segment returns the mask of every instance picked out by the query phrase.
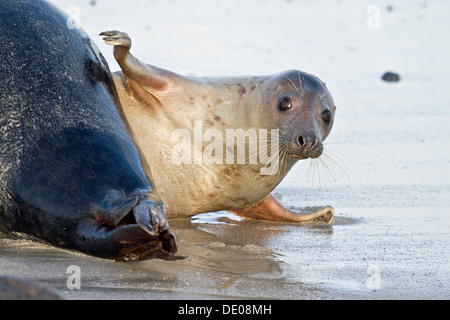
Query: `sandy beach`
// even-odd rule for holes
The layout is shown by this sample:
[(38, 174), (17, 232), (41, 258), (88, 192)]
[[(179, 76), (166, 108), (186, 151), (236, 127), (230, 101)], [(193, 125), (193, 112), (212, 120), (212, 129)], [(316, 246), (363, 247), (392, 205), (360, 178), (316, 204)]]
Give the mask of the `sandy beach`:
[[(125, 5), (120, 0), (52, 0), (56, 5), (71, 14), (94, 41), (107, 60), (112, 72), (119, 70), (110, 46), (105, 45), (98, 35), (101, 31), (117, 29), (128, 33), (133, 40), (132, 52), (140, 60), (184, 75), (207, 76), (264, 75), (292, 69), (299, 69), (317, 76), (327, 83), (337, 105), (334, 128), (325, 143), (328, 162), (304, 160), (299, 162), (273, 193), (288, 208), (331, 204), (337, 212), (333, 225), (281, 223), (241, 219), (227, 212), (219, 212), (169, 220), (171, 227), (181, 240), (179, 253), (190, 257), (177, 261), (152, 260), (137, 262), (115, 262), (55, 248), (27, 240), (14, 240), (0, 234), (0, 276), (11, 276), (37, 281), (68, 299), (374, 299), (450, 299), (450, 89), (450, 38), (450, 3), (446, 1), (366, 1), (250, 0), (242, 1), (170, 0), (131, 0)], [(67, 284), (69, 266), (79, 266), (81, 289), (70, 289)], [(388, 83), (380, 78), (387, 71), (398, 73), (401, 81)]]

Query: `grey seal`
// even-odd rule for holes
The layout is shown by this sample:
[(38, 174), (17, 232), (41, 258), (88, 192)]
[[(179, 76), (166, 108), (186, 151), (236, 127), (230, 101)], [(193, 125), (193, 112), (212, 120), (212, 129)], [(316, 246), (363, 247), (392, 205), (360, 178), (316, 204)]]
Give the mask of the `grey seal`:
[[(131, 135), (142, 155), (151, 166), (144, 169), (147, 173), (151, 172), (156, 189), (167, 206), (167, 216), (187, 216), (205, 212), (227, 210), (246, 217), (272, 220), (306, 222), (317, 220), (332, 222), (335, 210), (330, 206), (311, 207), (298, 210), (287, 210), (270, 194), (297, 161), (321, 156), (323, 149), (323, 143), (329, 134), (334, 122), (336, 108), (332, 97), (324, 82), (312, 75), (298, 70), (292, 70), (268, 76), (257, 76), (214, 78), (187, 77), (140, 61), (130, 53), (132, 41), (128, 34), (116, 30), (100, 33), (106, 43), (114, 46), (114, 55), (122, 71), (114, 74), (114, 80), (118, 91), (124, 118), (130, 128)], [(216, 140), (220, 136), (225, 137), (227, 129), (246, 133), (250, 130), (264, 130), (271, 133), (257, 142), (279, 142), (278, 157), (273, 163), (276, 170), (262, 175), (260, 170), (268, 167), (263, 158), (257, 163), (226, 162), (222, 151), (237, 151), (239, 143), (228, 145)], [(189, 154), (191, 147), (183, 148), (177, 139), (173, 139), (174, 135), (191, 137), (208, 135), (207, 140), (216, 139), (214, 146), (202, 144), (192, 147), (192, 161), (173, 161), (174, 150), (183, 149)], [(213, 148), (215, 153), (213, 161), (204, 161), (205, 152)], [(246, 159), (256, 156), (247, 151)], [(273, 128), (279, 132), (272, 134)]]

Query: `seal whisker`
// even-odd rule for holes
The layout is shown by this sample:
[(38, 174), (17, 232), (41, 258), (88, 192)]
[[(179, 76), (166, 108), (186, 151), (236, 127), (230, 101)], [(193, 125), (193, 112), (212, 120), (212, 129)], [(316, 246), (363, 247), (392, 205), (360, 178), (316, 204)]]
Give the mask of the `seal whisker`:
[(304, 91), (302, 83), (300, 71), (297, 71), (298, 75), (299, 84), (300, 92), (298, 93), (302, 94)]
[[(280, 132), (282, 134), (285, 134), (285, 130), (284, 132), (280, 127), (275, 124), (274, 124), (272, 129), (267, 130), (272, 137), (272, 135), (279, 136), (280, 136)], [(278, 130), (278, 134), (277, 132)]]
[(330, 168), (334, 169), (340, 176), (346, 176), (349, 180), (349, 177), (345, 170), (342, 167), (342, 166), (337, 163), (330, 155), (324, 154), (324, 159), (326, 159), (330, 166)]
[(283, 140), (282, 139), (279, 143), (279, 150), (283, 152), (284, 152), (285, 156), (285, 160), (289, 159), (291, 156), (291, 155), (288, 151), (288, 146), (287, 146), (285, 141)]
[(318, 177), (319, 185), (319, 189), (321, 189), (323, 183), (326, 187), (326, 180), (325, 180), (323, 171), (321, 171), (321, 159), (319, 158), (315, 158), (314, 161), (316, 165), (316, 168)]
[(288, 162), (286, 158), (290, 157), (289, 156), (288, 152), (286, 150), (282, 150), (283, 154), (284, 169), (284, 173), (287, 173), (288, 170), (287, 169)]
[[(277, 166), (273, 168), (271, 172), (271, 176), (275, 176), (276, 173), (276, 179), (280, 179), (279, 178), (281, 174), (280, 165), (280, 163), (283, 158), (283, 154), (282, 152), (280, 156), (280, 153), (276, 160), (277, 161), (276, 165)], [(277, 170), (277, 172), (274, 172), (274, 170)]]
[[(311, 159), (312, 174), (311, 185), (312, 187), (314, 184), (314, 180), (318, 178), (319, 186), (320, 189), (320, 176), (318, 167), (317, 163), (317, 159)], [(317, 177), (316, 175), (317, 173)]]
[(319, 185), (319, 189), (321, 189), (322, 185), (322, 181), (318, 157), (314, 159), (310, 159), (307, 174), (307, 181), (311, 181), (311, 186), (314, 186), (314, 183), (317, 178), (317, 180)]
[(325, 151), (322, 156), (325, 158), (323, 159), (327, 159), (328, 164), (333, 168), (342, 176), (346, 176), (348, 180), (349, 179), (350, 179), (349, 175), (347, 173), (341, 166), (334, 158), (341, 160), (334, 155), (328, 154)]
[(324, 169), (325, 176), (327, 179), (330, 186), (331, 186), (332, 182), (330, 178), (330, 175), (335, 183), (337, 181), (335, 176), (331, 170), (327, 162), (327, 159), (324, 157), (320, 157), (319, 160), (321, 164)]
[(278, 169), (277, 176), (277, 180), (280, 180), (281, 175), (285, 173), (283, 172), (286, 172), (284, 168), (284, 170), (281, 170), (280, 165), (280, 163), (284, 163), (285, 167), (286, 166), (285, 155), (286, 153), (282, 151), (281, 153), (281, 157), (280, 154), (277, 158), (278, 163), (277, 164), (277, 171)]
[[(279, 173), (280, 153), (281, 152), (282, 153), (283, 151), (278, 147), (273, 150), (271, 148), (271, 152), (270, 157), (267, 153), (267, 149), (264, 153), (262, 157), (260, 154), (262, 151), (263, 150), (259, 150), (258, 154), (259, 158), (259, 162), (262, 164), (271, 163), (273, 162), (275, 155), (271, 153), (273, 152), (279, 155), (277, 156), (275, 160), (276, 162), (277, 160), (276, 165), (272, 170), (278, 170), (278, 174)], [(275, 172), (271, 171), (269, 175), (271, 176), (274, 175)]]
[(342, 153), (341, 153), (329, 148), (327, 144), (327, 148), (323, 150), (325, 151), (329, 154), (331, 154), (338, 160), (342, 163), (344, 163), (344, 161), (341, 157), (345, 158), (346, 160), (350, 162), (352, 160), (349, 157)]
[(277, 178), (278, 177), (279, 171), (279, 158), (278, 158), (274, 161), (276, 161), (276, 166), (274, 166), (272, 167), (270, 172), (269, 175), (270, 178), (274, 177), (276, 173)]
[(313, 162), (311, 158), (309, 162), (308, 160), (308, 167), (306, 177), (307, 175), (306, 179), (307, 177), (307, 181), (310, 181), (310, 179), (312, 172)]
[[(244, 158), (244, 162), (245, 164), (249, 164), (256, 165), (257, 163), (258, 158), (261, 158), (261, 151), (257, 143), (255, 148), (247, 148), (247, 146), (252, 146), (249, 141), (245, 140), (247, 141), (242, 141), (236, 142), (235, 140), (235, 145), (237, 149), (238, 149), (243, 146), (245, 155)], [(251, 164), (250, 160), (252, 159), (256, 160), (256, 162)]]
[(320, 97), (321, 100), (326, 96), (330, 94), (330, 93), (327, 89)]
[(335, 151), (328, 148), (324, 149), (323, 155), (326, 156), (332, 160), (337, 164), (339, 163), (344, 164), (347, 162), (343, 160), (346, 159), (349, 163), (351, 160), (350, 158), (343, 154)]
[[(273, 175), (274, 177), (276, 173), (276, 180), (279, 180), (282, 173), (282, 171), (280, 167), (280, 163), (282, 163), (283, 155), (282, 153), (281, 156), (279, 155), (276, 160), (277, 162), (277, 163), (276, 167), (273, 168), (271, 173), (272, 177)], [(273, 171), (278, 170), (275, 172)]]
[[(328, 174), (328, 175), (332, 177), (333, 181), (336, 182), (337, 180), (335, 175), (331, 169), (330, 165), (327, 158), (322, 156), (321, 161), (325, 170)], [(329, 182), (331, 183), (330, 179)]]
[[(280, 136), (277, 132), (272, 132), (272, 130), (268, 130), (270, 136), (265, 135), (263, 136), (259, 136), (258, 143), (252, 141), (252, 144), (246, 138), (244, 141), (240, 140), (238, 141), (234, 140), (236, 146), (245, 147), (245, 163), (250, 163), (250, 159), (260, 159), (260, 162), (266, 161), (274, 156), (272, 154), (269, 157), (267, 148), (271, 149), (270, 150), (279, 154), (281, 149), (280, 142)], [(247, 145), (251, 145), (256, 144), (256, 148), (248, 148), (247, 150)], [(278, 145), (274, 148), (273, 146), (274, 140), (278, 140)], [(264, 145), (266, 149), (262, 148)]]
[(290, 82), (297, 92), (297, 93), (301, 94), (300, 90), (298, 89), (297, 88), (294, 83), (293, 83), (291, 79), (285, 75), (283, 76)]
[(322, 187), (322, 171), (321, 173), (319, 162), (320, 158), (318, 158), (314, 159), (314, 160), (316, 167), (318, 177), (319, 185), (319, 189), (323, 188)]

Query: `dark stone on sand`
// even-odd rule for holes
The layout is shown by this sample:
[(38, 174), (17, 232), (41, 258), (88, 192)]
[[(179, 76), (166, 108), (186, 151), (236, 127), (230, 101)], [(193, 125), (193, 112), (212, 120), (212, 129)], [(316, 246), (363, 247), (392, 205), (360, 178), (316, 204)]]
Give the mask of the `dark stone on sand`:
[(64, 299), (54, 292), (48, 289), (37, 283), (25, 280), (15, 278), (7, 277), (0, 277), (0, 300), (60, 300)]
[(392, 72), (387, 72), (382, 76), (382, 80), (383, 80), (387, 82), (398, 82), (400, 81), (400, 77), (399, 74)]

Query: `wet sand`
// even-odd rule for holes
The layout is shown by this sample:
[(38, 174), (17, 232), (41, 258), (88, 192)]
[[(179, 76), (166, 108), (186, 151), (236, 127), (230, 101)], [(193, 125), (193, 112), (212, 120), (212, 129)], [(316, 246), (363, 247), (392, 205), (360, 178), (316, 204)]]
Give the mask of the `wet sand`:
[[(99, 259), (78, 253), (57, 249), (30, 241), (2, 239), (0, 243), (0, 265), (2, 274), (37, 281), (68, 299), (449, 299), (448, 274), (449, 269), (448, 250), (448, 219), (443, 220), (440, 213), (431, 214), (426, 208), (348, 208), (346, 214), (338, 214), (333, 225), (318, 224), (299, 227), (298, 225), (246, 220), (238, 220), (227, 213), (199, 216), (189, 220), (179, 219), (172, 221), (172, 227), (180, 238), (181, 254), (189, 255), (188, 259), (177, 261), (152, 260), (139, 262), (117, 262)], [(73, 265), (80, 267), (81, 289), (68, 290), (67, 283), (70, 274), (66, 273), (68, 267)]]
[[(59, 0), (55, 1), (62, 9), (74, 4), (81, 8), (82, 26), (95, 41), (107, 58), (113, 71), (119, 70), (112, 57), (112, 48), (102, 44), (97, 34), (110, 28), (128, 32), (134, 40), (133, 52), (142, 60), (184, 74), (209, 75), (268, 74), (292, 68), (299, 68), (317, 75), (327, 82), (338, 107), (335, 125), (324, 147), (331, 161), (298, 163), (275, 192), (284, 205), (298, 207), (329, 204), (336, 208), (336, 217), (333, 225), (315, 224), (303, 225), (244, 220), (225, 212), (171, 220), (171, 226), (180, 239), (180, 254), (190, 255), (186, 260), (172, 261), (113, 262), (51, 247), (27, 240), (12, 240), (0, 235), (0, 274), (38, 281), (69, 299), (450, 299), (450, 182), (450, 139), (449, 42), (444, 40), (444, 31), (449, 29), (449, 4), (436, 1), (414, 1), (387, 8), (388, 3), (381, 5), (381, 30), (369, 30), (366, 25), (368, 2), (247, 1), (241, 7), (230, 1), (213, 5), (200, 1), (135, 1), (135, 6), (119, 9), (111, 4), (119, 1), (97, 1), (96, 5)], [(66, 270), (72, 264), (81, 268), (81, 289), (68, 289)], [(400, 83), (386, 83), (381, 80), (382, 73), (391, 69), (401, 74)], [(283, 23), (267, 22), (272, 15), (283, 18)], [(244, 19), (251, 13), (252, 19)]]

